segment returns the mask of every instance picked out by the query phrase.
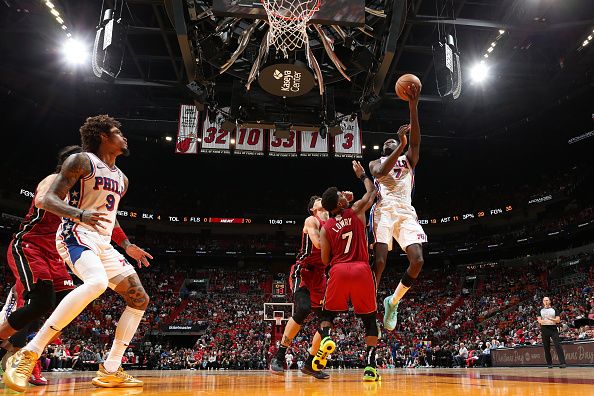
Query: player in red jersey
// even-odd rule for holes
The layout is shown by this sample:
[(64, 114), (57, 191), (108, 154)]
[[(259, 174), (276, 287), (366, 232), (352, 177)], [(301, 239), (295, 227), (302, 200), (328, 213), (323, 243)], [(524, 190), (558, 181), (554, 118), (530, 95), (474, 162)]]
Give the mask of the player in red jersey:
[[(297, 256), (297, 262), (291, 267), (290, 281), (295, 307), (295, 312), (286, 325), (279, 349), (271, 361), (270, 369), (273, 374), (283, 374), (286, 351), (301, 328), (303, 323), (313, 310), (319, 317), (321, 310), (321, 306), (326, 286), (325, 264), (322, 264), (320, 246), (320, 229), (328, 218), (328, 212), (321, 206), (321, 197), (313, 196), (309, 199), (308, 210), (311, 215), (305, 220), (302, 232), (302, 239), (301, 248)], [(319, 349), (321, 338), (320, 334), (316, 331), (309, 352), (309, 356), (302, 369), (303, 373), (313, 376), (318, 379), (326, 379), (330, 376), (322, 371), (315, 371), (311, 368), (315, 352)]]
[[(13, 302), (7, 301), (3, 316), (0, 321), (0, 338), (2, 342), (3, 354), (7, 351), (12, 352), (23, 347), (30, 328), (46, 314), (74, 288), (73, 281), (56, 250), (55, 243), (55, 235), (61, 220), (58, 216), (40, 209), (36, 205), (45, 195), (60, 169), (63, 162), (71, 155), (82, 151), (81, 146), (68, 146), (58, 152), (58, 161), (55, 173), (42, 180), (37, 187), (29, 210), (9, 245), (7, 253), (7, 262), (16, 280), (13, 292)], [(42, 386), (48, 382), (41, 376), (41, 370), (37, 366), (29, 382)]]
[(366, 357), (366, 365), (363, 377), (363, 381), (378, 381), (380, 377), (376, 370), (375, 353), (378, 337), (378, 328), (376, 324), (376, 313), (377, 309), (375, 280), (369, 264), (369, 258), (365, 226), (366, 222), (365, 213), (372, 206), (376, 193), (374, 184), (358, 161), (353, 161), (352, 165), (356, 176), (364, 182), (366, 194), (349, 208), (347, 198), (334, 187), (327, 189), (322, 196), (322, 206), (330, 213), (330, 218), (322, 227), (320, 235), (322, 262), (330, 266), (320, 329), (322, 340), (312, 366), (314, 370), (320, 370), (326, 366), (327, 358), (337, 347), (329, 335), (333, 320), (338, 312), (348, 311), (350, 301), (353, 306), (355, 314), (361, 318), (365, 329)]

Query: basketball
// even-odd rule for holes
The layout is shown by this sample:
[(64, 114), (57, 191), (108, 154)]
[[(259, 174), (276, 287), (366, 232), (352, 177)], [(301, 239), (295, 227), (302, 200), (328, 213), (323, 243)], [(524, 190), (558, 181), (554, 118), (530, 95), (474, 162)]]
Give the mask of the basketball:
[(408, 96), (407, 91), (408, 86), (412, 84), (417, 85), (420, 93), (422, 86), (420, 79), (416, 76), (412, 74), (405, 74), (397, 79), (395, 88), (397, 96), (401, 99), (405, 101), (409, 100)]

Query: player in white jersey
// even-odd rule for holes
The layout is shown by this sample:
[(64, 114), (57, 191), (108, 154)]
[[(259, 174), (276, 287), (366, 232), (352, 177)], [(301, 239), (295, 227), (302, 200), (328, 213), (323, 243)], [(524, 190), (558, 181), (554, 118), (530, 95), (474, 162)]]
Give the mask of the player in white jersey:
[(62, 217), (63, 221), (56, 236), (57, 249), (64, 261), (83, 283), (63, 299), (30, 343), (9, 359), (3, 378), (6, 385), (16, 391), (24, 391), (35, 362), (51, 339), (81, 313), (86, 306), (102, 294), (108, 286), (124, 298), (127, 305), (117, 324), (114, 342), (105, 363), (100, 365), (92, 384), (102, 387), (140, 387), (144, 383), (125, 373), (121, 366), (122, 356), (133, 337), (148, 305), (149, 299), (134, 268), (109, 242), (113, 238), (140, 267), (149, 265), (147, 258), (152, 258), (149, 254), (130, 242), (116, 220), (118, 205), (128, 186), (128, 178), (114, 165), (118, 155), (128, 155), (127, 141), (120, 130), (120, 123), (106, 114), (93, 117), (89, 117), (80, 129), (82, 144), (84, 152), (70, 156), (64, 163), (61, 170), (40, 204), (42, 208)]
[[(427, 242), (427, 237), (418, 221), (417, 215), (412, 203), (412, 191), (414, 183), (414, 170), (419, 158), (420, 139), (420, 128), (417, 109), (419, 96), (419, 91), (415, 85), (410, 85), (408, 89), (410, 117), (410, 125), (402, 126), (398, 132), (400, 143), (394, 139), (390, 139), (385, 142), (383, 148), (383, 155), (380, 159), (372, 161), (369, 166), (378, 190), (377, 201), (371, 213), (371, 220), (374, 236), (374, 260), (376, 281), (378, 286), (385, 266), (388, 253), (392, 249), (393, 239), (397, 241), (402, 250), (406, 252), (409, 261), (409, 265), (393, 295), (387, 297), (384, 301), (384, 327), (388, 330), (393, 330), (397, 323), (397, 307), (400, 300), (412, 285), (421, 271), (423, 264), (422, 243)], [(399, 154), (406, 144), (406, 135), (410, 131), (410, 145), (405, 155)]]

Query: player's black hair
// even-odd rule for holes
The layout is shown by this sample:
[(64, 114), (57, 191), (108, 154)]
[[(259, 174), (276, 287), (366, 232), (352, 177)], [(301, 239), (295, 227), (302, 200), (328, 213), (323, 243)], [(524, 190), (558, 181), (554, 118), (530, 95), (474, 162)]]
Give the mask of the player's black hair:
[(309, 200), (307, 210), (308, 208), (308, 214), (312, 215), (312, 211), (311, 213), (314, 204), (316, 200), (320, 198), (320, 197), (316, 195), (312, 195)]
[(338, 195), (338, 189), (335, 187), (330, 187), (323, 193), (322, 198), (322, 205), (325, 210), (331, 213), (338, 207), (339, 196)]
[(120, 128), (121, 124), (113, 118), (107, 115), (97, 115), (86, 119), (84, 124), (80, 127), (80, 131), (82, 146), (84, 151), (92, 152), (96, 154), (101, 143), (101, 134), (110, 134), (110, 131), (113, 127)]
[(59, 173), (61, 169), (62, 165), (67, 158), (71, 155), (79, 153), (83, 151), (81, 147), (77, 145), (74, 145), (70, 146), (66, 146), (59, 150), (57, 157), (57, 164), (55, 169), (55, 173)]

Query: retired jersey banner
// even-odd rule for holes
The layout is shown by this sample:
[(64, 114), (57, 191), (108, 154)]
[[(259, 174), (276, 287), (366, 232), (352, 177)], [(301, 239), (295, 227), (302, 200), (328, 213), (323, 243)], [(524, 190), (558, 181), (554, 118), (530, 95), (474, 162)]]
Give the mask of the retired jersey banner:
[(297, 139), (298, 135), (296, 131), (292, 130), (290, 132), (289, 138), (287, 139), (282, 138), (274, 136), (274, 129), (269, 130), (269, 155), (272, 156), (297, 157)]
[(346, 118), (341, 121), (341, 127), (342, 133), (334, 138), (335, 156), (341, 158), (362, 158), (362, 140), (361, 131), (359, 126), (358, 119), (351, 121), (347, 118)]
[(300, 155), (306, 157), (328, 157), (328, 146), (329, 140), (327, 136), (323, 139), (318, 131), (300, 131), (301, 141), (301, 146)]
[(180, 108), (178, 128), (175, 152), (179, 154), (196, 154), (198, 150), (198, 131), (199, 113), (195, 105), (181, 105)]
[(264, 146), (265, 136), (264, 129), (254, 128), (240, 128), (236, 133), (236, 144), (234, 154), (264, 156)]
[(222, 125), (225, 119), (224, 113), (217, 112), (215, 120), (210, 120), (207, 113), (203, 126), (202, 147), (201, 151), (208, 153), (230, 153), (230, 147), (231, 135), (232, 131), (223, 130)]

